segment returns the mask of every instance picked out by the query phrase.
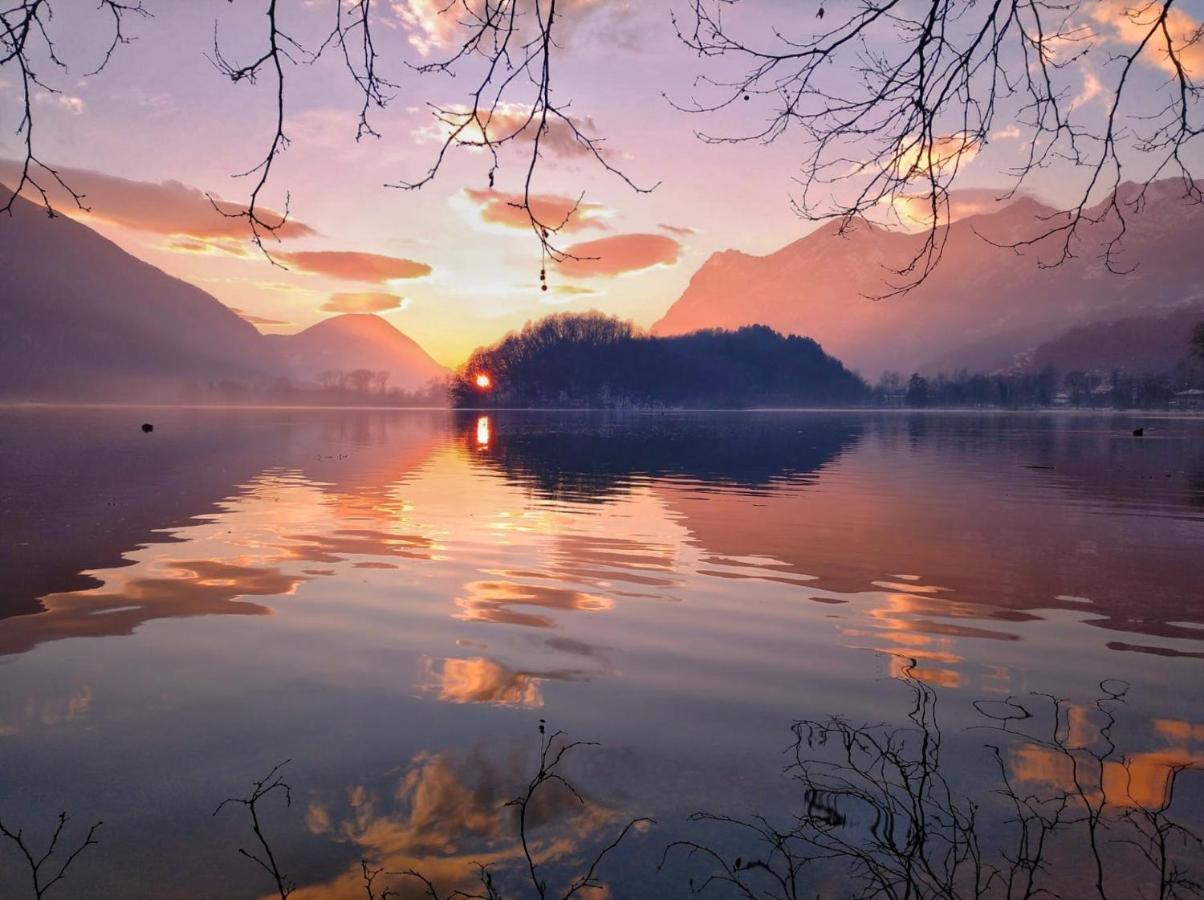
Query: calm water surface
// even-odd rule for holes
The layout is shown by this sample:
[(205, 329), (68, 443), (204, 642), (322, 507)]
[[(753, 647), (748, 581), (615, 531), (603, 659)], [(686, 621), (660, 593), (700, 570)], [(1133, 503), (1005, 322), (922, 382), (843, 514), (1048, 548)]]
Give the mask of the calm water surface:
[[(572, 873), (631, 816), (658, 820), (632, 834), (601, 871), (614, 897), (684, 897), (708, 860), (676, 855), (658, 872), (665, 844), (685, 838), (733, 852), (747, 836), (687, 819), (696, 810), (788, 822), (806, 803), (783, 770), (795, 720), (838, 715), (853, 723), (905, 724), (917, 689), (933, 691), (945, 744), (943, 773), (956, 793), (980, 800), (985, 842), (1004, 834), (992, 824), (995, 744), (1007, 776), (1028, 796), (1073, 790), (1073, 758), (1114, 743), (1116, 754), (1088, 775), (1119, 812), (1174, 804), (1180, 821), (1204, 832), (1204, 778), (1175, 769), (1204, 762), (1204, 421), (1051, 415), (772, 413), (647, 415), (111, 409), (0, 412), (0, 822), (45, 838), (60, 809), (72, 813), (71, 833), (101, 818), (100, 844), (77, 859), (58, 897), (265, 897), (272, 886), (236, 850), (252, 839), (239, 810), (212, 811), (285, 758), (293, 803), (266, 806), (275, 850), (304, 898), (363, 898), (359, 860), (421, 870), (446, 890), (470, 885), (474, 860), (511, 872), (520, 860), (508, 801), (534, 772), (540, 720), (599, 746), (576, 749), (567, 769), (584, 802), (554, 796), (542, 809), (538, 848), (551, 873)], [(1063, 700), (1056, 735), (1074, 754), (991, 730), (1007, 697), (1048, 691)], [(0, 843), (0, 896), (25, 896), (18, 856)], [(1135, 876), (1108, 896), (1157, 896), (1157, 874)], [(846, 896), (849, 886), (817, 870), (811, 895)]]

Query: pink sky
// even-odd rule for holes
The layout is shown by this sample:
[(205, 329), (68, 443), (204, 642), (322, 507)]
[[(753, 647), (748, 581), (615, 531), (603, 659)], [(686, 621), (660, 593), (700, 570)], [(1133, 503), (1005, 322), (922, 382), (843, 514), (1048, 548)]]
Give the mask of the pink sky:
[[(94, 212), (84, 219), (130, 252), (258, 319), (262, 330), (296, 331), (342, 309), (379, 311), (448, 366), (458, 364), (472, 348), (547, 312), (596, 308), (649, 325), (680, 295), (694, 271), (713, 252), (728, 248), (767, 254), (813, 229), (790, 210), (789, 197), (801, 152), (789, 137), (771, 146), (702, 144), (693, 129), (736, 133), (757, 125), (768, 111), (755, 103), (706, 120), (673, 109), (661, 92), (685, 101), (697, 74), (711, 70), (675, 38), (668, 14), (677, 2), (566, 1), (562, 46), (556, 55), (556, 98), (605, 137), (611, 159), (639, 184), (661, 183), (652, 194), (638, 194), (578, 152), (553, 152), (540, 168), (536, 186), (549, 208), (583, 192), (588, 205), (561, 243), (585, 245), (601, 261), (550, 271), (551, 291), (538, 291), (539, 247), (523, 223), (515, 227), (503, 194), (521, 189), (522, 159), (505, 156), (494, 196), (489, 193), (483, 153), (457, 149), (437, 179), (417, 193), (386, 189), (383, 184), (422, 176), (430, 164), (438, 131), (426, 103), (456, 104), (465, 86), (446, 76), (418, 76), (403, 64), (432, 58), (451, 31), (445, 20), (430, 14), (435, 0), (401, 0), (381, 6), (377, 37), (383, 74), (400, 84), (392, 104), (372, 120), (383, 137), (354, 141), (358, 97), (335, 55), (288, 71), (286, 132), (292, 141), (260, 201), (279, 210), (288, 191), (295, 224), (276, 250), (287, 271), (272, 266), (248, 244), (242, 223), (213, 214), (202, 192), (241, 202), (250, 186), (232, 176), (260, 159), (273, 130), (271, 84), (232, 85), (209, 63), (215, 15), (219, 17), (224, 54), (237, 59), (255, 52), (265, 27), (258, 4), (146, 2), (155, 17), (126, 24), (138, 40), (117, 50), (108, 69), (84, 78), (104, 54), (106, 16), (82, 2), (54, 20), (61, 56), (75, 63), (70, 72), (40, 72), (63, 93), (35, 98), (41, 158), (72, 169)], [(1006, 186), (1001, 172), (1021, 159), (1022, 142), (1001, 126), (995, 141), (966, 165), (964, 187)], [(766, 0), (735, 5), (730, 13), (747, 34), (766, 34), (771, 22), (811, 29), (810, 4)], [(289, 32), (314, 47), (332, 18), (330, 0), (289, 0), (281, 5)], [(11, 73), (0, 73), (0, 158), (15, 158), (21, 149), (13, 130), (19, 95)], [(1090, 68), (1072, 76), (1082, 80), (1081, 103), (1103, 105)], [(1047, 172), (1032, 188), (1057, 200), (1059, 175)], [(1201, 1), (1184, 5), (1199, 21)], [(1147, 77), (1162, 77), (1152, 61)]]

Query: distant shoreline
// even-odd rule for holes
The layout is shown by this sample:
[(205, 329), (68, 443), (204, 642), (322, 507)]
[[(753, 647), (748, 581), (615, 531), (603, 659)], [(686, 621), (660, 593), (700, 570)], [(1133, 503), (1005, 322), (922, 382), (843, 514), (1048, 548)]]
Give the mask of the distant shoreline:
[(0, 401), (0, 411), (75, 410), (199, 410), (224, 411), (401, 412), (494, 414), (499, 413), (563, 413), (657, 416), (701, 414), (780, 414), (793, 413), (824, 414), (951, 415), (1048, 415), (1090, 417), (1111, 416), (1170, 419), (1204, 419), (1204, 410), (1036, 407), (1016, 408), (992, 407), (926, 407), (922, 408), (855, 406), (834, 407), (676, 408), (667, 409), (590, 407), (449, 407), (346, 405), (252, 404), (218, 404), (134, 402), (27, 402)]

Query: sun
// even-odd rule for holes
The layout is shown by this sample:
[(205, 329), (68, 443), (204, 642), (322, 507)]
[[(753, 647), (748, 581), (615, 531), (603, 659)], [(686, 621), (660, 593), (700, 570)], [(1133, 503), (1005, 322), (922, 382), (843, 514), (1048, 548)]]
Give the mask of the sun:
[(488, 374), (480, 373), (475, 376), (475, 383), (477, 387), (484, 390), (490, 388), (492, 380)]

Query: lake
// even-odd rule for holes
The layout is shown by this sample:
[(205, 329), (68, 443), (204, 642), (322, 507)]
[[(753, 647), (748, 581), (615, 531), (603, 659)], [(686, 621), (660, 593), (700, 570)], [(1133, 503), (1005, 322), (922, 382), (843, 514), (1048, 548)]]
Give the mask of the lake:
[[(272, 877), (238, 850), (261, 854), (246, 806), (236, 803), (279, 762), (292, 799), (275, 789), (256, 807), (275, 860), (302, 898), (365, 898), (364, 859), (376, 891), (423, 897), (425, 876), (441, 899), (455, 889), (483, 893), (475, 863), (487, 865), (505, 897), (534, 896), (513, 805), (540, 771), (540, 745), (558, 730), (582, 742), (544, 774), (564, 775), (536, 787), (524, 828), (548, 896), (562, 897), (630, 820), (640, 818), (594, 873), (611, 897), (751, 896), (843, 897), (912, 879), (919, 896), (956, 895), (1023, 896), (1027, 883), (1055, 886), (1066, 896), (1169, 897), (1202, 868), (1204, 738), (1204, 419), (1117, 415), (851, 412), (629, 413), (135, 409), (0, 411), (0, 824), (41, 848), (66, 810), (59, 860), (104, 821), (49, 897), (278, 897)], [(0, 838), (0, 895), (34, 896), (16, 842)]]

